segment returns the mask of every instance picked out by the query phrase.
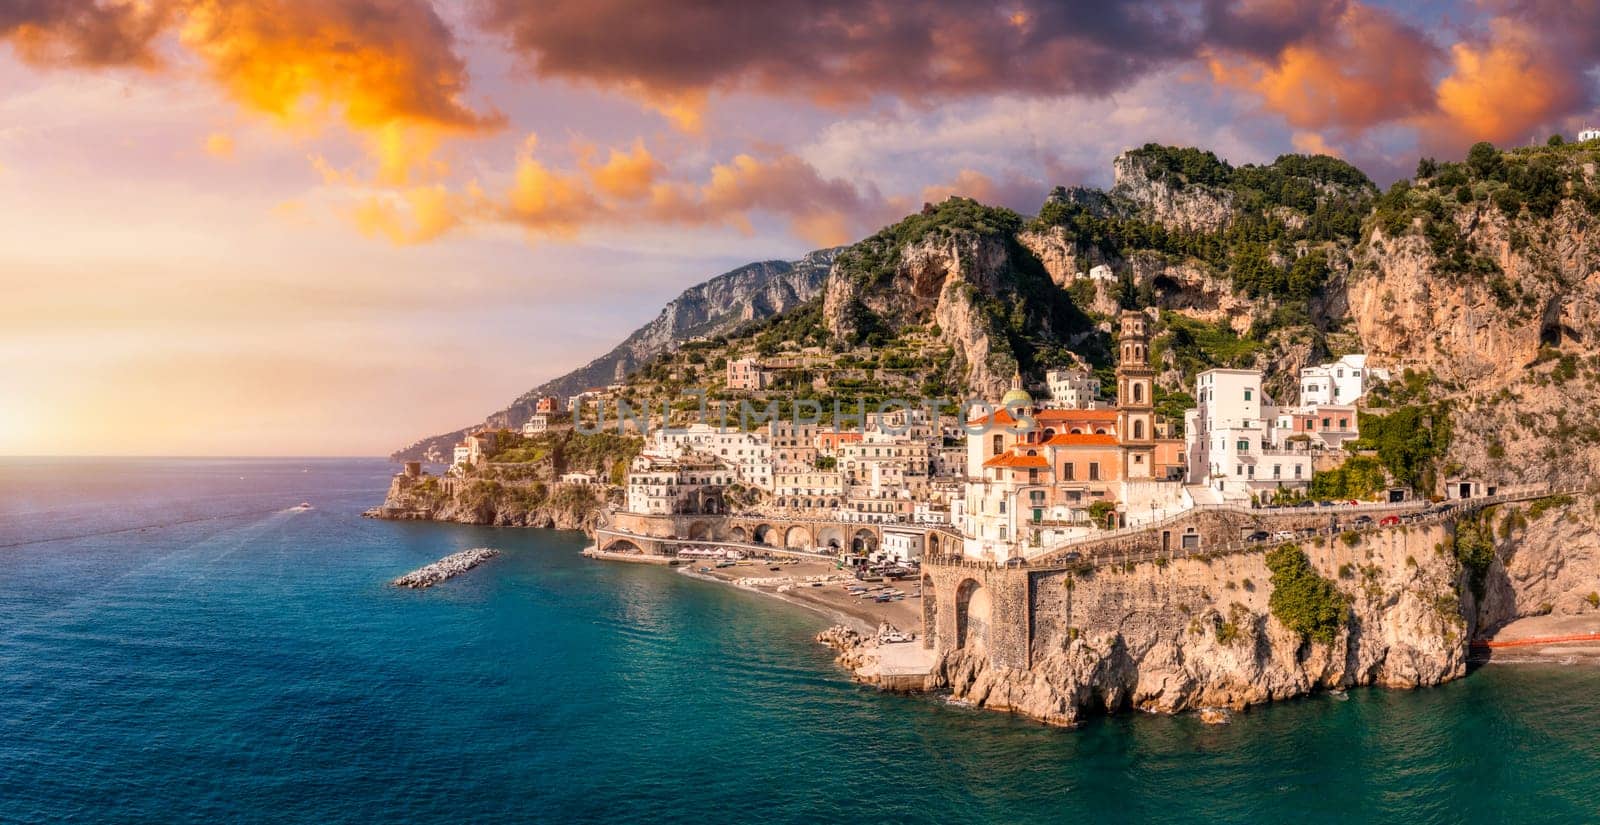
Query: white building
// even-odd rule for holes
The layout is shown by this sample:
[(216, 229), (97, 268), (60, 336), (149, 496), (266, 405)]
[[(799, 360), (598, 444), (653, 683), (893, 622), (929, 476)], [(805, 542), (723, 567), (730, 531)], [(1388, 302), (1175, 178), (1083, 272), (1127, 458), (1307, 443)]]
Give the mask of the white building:
[(879, 554), (884, 561), (893, 561), (902, 563), (920, 560), (922, 555), (923, 537), (921, 532), (899, 530), (887, 527), (881, 530), (881, 539), (879, 547)]
[(765, 433), (754, 433), (724, 428), (705, 423), (697, 423), (686, 428), (658, 430), (654, 435), (650, 452), (667, 457), (677, 457), (693, 452), (711, 456), (734, 468), (743, 483), (765, 490), (771, 490), (773, 485), (773, 471), (771, 449)]
[(1109, 266), (1102, 264), (1091, 268), (1088, 274), (1090, 279), (1100, 281), (1113, 281), (1118, 280)]
[(1577, 142), (1585, 142), (1593, 140), (1600, 140), (1600, 128), (1589, 127), (1587, 126), (1577, 134)]
[(594, 474), (584, 472), (570, 472), (561, 475), (559, 478), (559, 484), (583, 486), (587, 486), (595, 484), (597, 480)]
[(535, 435), (547, 431), (549, 423), (549, 416), (545, 414), (540, 414), (536, 413), (530, 417), (521, 430), (522, 435), (527, 436)]
[(1099, 383), (1088, 370), (1079, 368), (1049, 370), (1046, 375), (1046, 383), (1052, 404), (1070, 409), (1092, 409), (1096, 407), (1099, 397)]
[(732, 470), (709, 458), (688, 456), (681, 460), (642, 455), (634, 460), (627, 481), (627, 508), (629, 512), (659, 515), (687, 513), (719, 513), (724, 511), (721, 492), (737, 478)]
[(1260, 370), (1214, 369), (1201, 373), (1196, 380), (1196, 408), (1186, 411), (1185, 432), (1189, 484), (1205, 485), (1228, 499), (1242, 500), (1254, 495), (1269, 495), (1276, 490), (1308, 486), (1312, 473), (1312, 458), (1309, 451), (1291, 449), (1279, 439), (1294, 433), (1276, 430), (1276, 408), (1262, 395)]
[(1387, 370), (1367, 368), (1367, 356), (1363, 354), (1353, 354), (1344, 356), (1333, 362), (1316, 366), (1303, 368), (1300, 374), (1300, 406), (1308, 406), (1329, 404), (1342, 405), (1352, 405), (1376, 384), (1388, 379)]

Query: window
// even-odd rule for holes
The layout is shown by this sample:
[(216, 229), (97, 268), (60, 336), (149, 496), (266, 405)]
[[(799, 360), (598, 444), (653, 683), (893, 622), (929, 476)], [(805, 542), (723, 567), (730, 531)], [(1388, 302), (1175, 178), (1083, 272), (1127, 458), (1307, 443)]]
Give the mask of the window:
[(1099, 462), (1089, 462), (1089, 480), (1094, 481), (1100, 480), (1100, 466)]
[(993, 435), (992, 444), (992, 452), (997, 454), (1003, 451), (1003, 436), (999, 434)]
[(1252, 400), (1253, 395), (1251, 389), (1244, 389), (1244, 400), (1248, 402)]
[(1348, 418), (1339, 418), (1339, 428), (1341, 431), (1348, 430)]
[(1143, 384), (1135, 382), (1132, 388), (1133, 402), (1141, 402), (1143, 399)]
[(1241, 452), (1248, 452), (1250, 448), (1250, 442), (1247, 440), (1239, 440), (1236, 444), (1236, 449)]
[(1281, 465), (1277, 464), (1273, 464), (1273, 478), (1276, 479), (1281, 478)]
[(1003, 499), (998, 502), (998, 514), (1006, 514), (1006, 501)]
[(1075, 463), (1068, 462), (1063, 465), (1062, 472), (1063, 473), (1062, 477), (1064, 481), (1071, 481), (1075, 480)]
[(1294, 477), (1299, 480), (1302, 476), (1302, 465), (1296, 464), (1294, 468)]
[(1324, 431), (1328, 430), (1330, 426), (1331, 419), (1326, 417), (1321, 420), (1321, 426)]
[(1145, 436), (1144, 433), (1144, 422), (1141, 420), (1135, 420), (1133, 424), (1133, 436), (1134, 440), (1143, 440)]

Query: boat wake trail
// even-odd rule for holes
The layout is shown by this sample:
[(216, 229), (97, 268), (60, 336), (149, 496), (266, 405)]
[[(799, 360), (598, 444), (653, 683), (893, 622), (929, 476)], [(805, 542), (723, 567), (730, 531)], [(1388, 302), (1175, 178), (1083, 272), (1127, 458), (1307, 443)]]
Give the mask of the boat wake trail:
[(271, 510), (258, 510), (169, 521), (56, 536), (44, 537), (4, 543), (0, 543), (0, 550), (39, 544), (98, 537), (148, 530), (162, 529), (198, 523), (224, 521), (234, 519), (266, 516), (287, 511), (273, 509)]

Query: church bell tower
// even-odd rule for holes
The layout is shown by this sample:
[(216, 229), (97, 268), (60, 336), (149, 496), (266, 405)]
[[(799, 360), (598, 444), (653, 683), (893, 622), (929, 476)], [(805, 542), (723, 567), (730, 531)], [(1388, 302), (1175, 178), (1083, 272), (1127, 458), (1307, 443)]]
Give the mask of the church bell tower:
[(1154, 477), (1154, 428), (1153, 389), (1155, 373), (1149, 364), (1147, 318), (1141, 311), (1124, 311), (1120, 317), (1119, 351), (1120, 355), (1116, 373), (1117, 387), (1118, 436), (1121, 446), (1123, 479), (1149, 479)]

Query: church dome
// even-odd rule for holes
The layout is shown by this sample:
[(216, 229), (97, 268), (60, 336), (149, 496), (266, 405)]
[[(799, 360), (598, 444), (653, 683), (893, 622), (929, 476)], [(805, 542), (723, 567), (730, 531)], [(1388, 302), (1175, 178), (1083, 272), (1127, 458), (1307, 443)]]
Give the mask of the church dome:
[(1034, 399), (1026, 390), (1020, 388), (1014, 388), (1005, 393), (1001, 402), (1002, 406), (1012, 407), (1013, 406), (1032, 406)]

